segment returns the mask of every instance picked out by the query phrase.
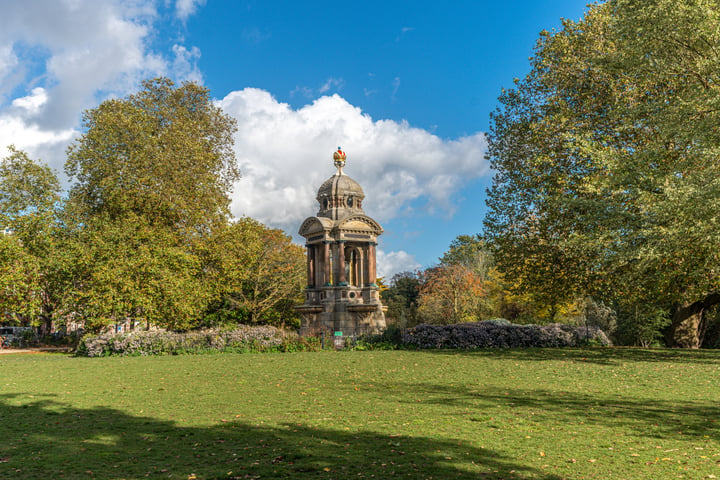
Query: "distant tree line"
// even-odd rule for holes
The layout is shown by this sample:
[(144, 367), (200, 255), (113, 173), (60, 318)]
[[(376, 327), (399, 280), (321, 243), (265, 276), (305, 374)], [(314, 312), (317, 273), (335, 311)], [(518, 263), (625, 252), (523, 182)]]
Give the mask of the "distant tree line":
[(291, 306), (301, 300), (304, 283), (304, 257), (302, 247), (292, 244), (289, 236), (247, 217), (231, 221), (229, 192), (239, 176), (232, 140), (237, 124), (212, 103), (208, 90), (190, 82), (177, 87), (168, 78), (145, 81), (142, 90), (123, 99), (108, 100), (83, 115), (83, 134), (69, 147), (65, 169), (72, 182), (64, 193), (55, 172), (15, 148), (0, 164), (0, 222), (6, 233), (0, 236), (0, 308), (5, 322), (38, 325), (46, 331), (71, 323), (92, 332), (122, 325), (127, 328), (155, 326), (178, 330), (234, 323), (292, 324), (298, 321)]

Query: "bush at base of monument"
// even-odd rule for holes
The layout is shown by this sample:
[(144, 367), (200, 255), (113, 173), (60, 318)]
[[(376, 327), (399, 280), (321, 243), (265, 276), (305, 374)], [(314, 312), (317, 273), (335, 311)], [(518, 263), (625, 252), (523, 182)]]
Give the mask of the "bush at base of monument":
[(502, 348), (521, 348), (576, 347), (590, 345), (606, 346), (612, 344), (604, 332), (597, 327), (591, 326), (589, 328), (559, 324), (553, 324), (541, 326), (535, 325), (523, 325), (505, 324), (495, 321), (486, 321), (482, 322), (466, 323), (448, 325), (436, 325), (422, 324), (406, 330), (403, 334), (402, 344), (422, 349), (442, 348), (447, 349)]
[(86, 336), (79, 345), (77, 355), (90, 357), (113, 356), (131, 356), (197, 354), (223, 352), (249, 353), (254, 352), (276, 352), (315, 351), (320, 350), (320, 341), (314, 337), (300, 337), (294, 332), (290, 332), (269, 326), (250, 326), (242, 325), (232, 330), (205, 330), (182, 333), (167, 331), (140, 331)]

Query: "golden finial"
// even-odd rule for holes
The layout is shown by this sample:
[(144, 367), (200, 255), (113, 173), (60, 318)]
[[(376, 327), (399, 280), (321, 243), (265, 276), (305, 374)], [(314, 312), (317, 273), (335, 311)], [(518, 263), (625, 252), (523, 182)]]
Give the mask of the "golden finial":
[(339, 146), (336, 152), (334, 152), (333, 157), (334, 161), (334, 165), (338, 168), (338, 173), (343, 174), (342, 169), (345, 165), (346, 157), (346, 153)]

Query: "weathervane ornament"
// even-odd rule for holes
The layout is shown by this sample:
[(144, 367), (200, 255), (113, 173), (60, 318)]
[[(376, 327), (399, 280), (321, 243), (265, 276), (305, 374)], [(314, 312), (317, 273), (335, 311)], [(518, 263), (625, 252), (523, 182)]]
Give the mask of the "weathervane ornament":
[(342, 152), (340, 145), (335, 153), (333, 154), (334, 164), (338, 169), (339, 173), (342, 174), (342, 168), (345, 166), (346, 154), (343, 150)]

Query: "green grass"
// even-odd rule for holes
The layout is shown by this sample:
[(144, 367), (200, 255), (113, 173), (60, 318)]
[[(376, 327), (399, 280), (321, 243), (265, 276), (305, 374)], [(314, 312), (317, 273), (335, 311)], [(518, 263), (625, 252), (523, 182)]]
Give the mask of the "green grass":
[(109, 479), (153, 478), (196, 479), (260, 478), (327, 479), (387, 478), (556, 479), (696, 479), (720, 477), (720, 352), (612, 349), (562, 349), (464, 352), (393, 351), (183, 356), (87, 359), (58, 355), (0, 355), (0, 479), (92, 478)]

